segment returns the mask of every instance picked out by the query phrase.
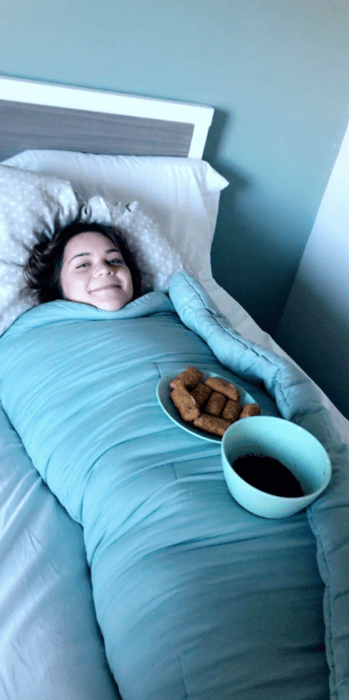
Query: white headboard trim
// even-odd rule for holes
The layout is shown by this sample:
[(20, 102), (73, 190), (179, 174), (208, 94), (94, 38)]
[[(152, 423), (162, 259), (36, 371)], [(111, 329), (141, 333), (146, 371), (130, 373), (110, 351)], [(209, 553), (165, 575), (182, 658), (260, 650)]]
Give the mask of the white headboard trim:
[(0, 77), (0, 99), (17, 102), (44, 105), (112, 114), (116, 114), (193, 124), (194, 128), (191, 146), (188, 156), (198, 158), (202, 157), (208, 131), (212, 121), (214, 109), (205, 105), (189, 104), (162, 99), (144, 97), (112, 92), (52, 84), (14, 78)]

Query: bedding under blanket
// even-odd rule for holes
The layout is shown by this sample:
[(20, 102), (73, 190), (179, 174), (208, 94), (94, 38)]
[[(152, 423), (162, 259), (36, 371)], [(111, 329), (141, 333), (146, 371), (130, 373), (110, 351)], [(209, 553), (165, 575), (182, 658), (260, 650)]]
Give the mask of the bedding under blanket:
[[(340, 700), (349, 698), (349, 516), (348, 451), (337, 436), (312, 384), (294, 366), (237, 335), (194, 279), (181, 271), (173, 277), (168, 295), (153, 291), (116, 312), (105, 312), (83, 304), (58, 300), (30, 310), (17, 320), (0, 339), (0, 391), (2, 403), (37, 470), (73, 518), (82, 524), (98, 622), (104, 639), (108, 661), (123, 700), (264, 700)], [(267, 414), (280, 415), (303, 426), (318, 437), (330, 454), (334, 475), (325, 493), (305, 512), (284, 520), (266, 520), (250, 514), (235, 503), (226, 486), (221, 468), (220, 446), (187, 433), (170, 420), (157, 402), (156, 387), (160, 378), (171, 370), (181, 371), (190, 364), (216, 372), (246, 387)]]

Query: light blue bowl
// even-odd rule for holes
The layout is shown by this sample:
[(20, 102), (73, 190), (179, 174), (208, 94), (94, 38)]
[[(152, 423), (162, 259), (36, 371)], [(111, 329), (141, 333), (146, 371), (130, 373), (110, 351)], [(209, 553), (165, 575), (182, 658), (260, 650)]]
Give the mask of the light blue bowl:
[[(329, 456), (319, 441), (309, 432), (293, 423), (280, 418), (263, 416), (254, 416), (237, 421), (228, 428), (223, 437), (221, 449), (224, 475), (229, 489), (235, 500), (243, 507), (256, 515), (268, 518), (282, 518), (290, 516), (304, 509), (322, 493), (329, 483), (332, 471)], [(236, 473), (232, 465), (238, 457), (249, 453), (262, 454), (277, 459), (292, 472), (301, 484), (304, 494), (300, 497), (285, 497), (277, 496), (261, 491), (248, 483)]]

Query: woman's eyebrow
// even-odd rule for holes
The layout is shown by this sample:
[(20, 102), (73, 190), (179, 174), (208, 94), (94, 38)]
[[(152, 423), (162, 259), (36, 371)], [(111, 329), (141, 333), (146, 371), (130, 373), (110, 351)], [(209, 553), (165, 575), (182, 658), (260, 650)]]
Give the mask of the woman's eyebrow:
[[(79, 257), (87, 255), (91, 255), (91, 253), (89, 252), (83, 252), (74, 256), (70, 259), (69, 263), (76, 258)], [(104, 250), (105, 254), (116, 252), (121, 255), (121, 252), (116, 248), (110, 248), (112, 249), (107, 249), (105, 252)]]

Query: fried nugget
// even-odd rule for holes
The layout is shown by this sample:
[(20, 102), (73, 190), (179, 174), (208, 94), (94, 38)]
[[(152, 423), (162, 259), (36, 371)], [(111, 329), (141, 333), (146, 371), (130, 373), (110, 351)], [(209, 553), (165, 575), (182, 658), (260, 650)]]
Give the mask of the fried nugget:
[(191, 392), (191, 394), (195, 399), (197, 405), (200, 410), (202, 408), (201, 407), (208, 398), (212, 392), (212, 391), (209, 387), (204, 384), (200, 383), (198, 383)]
[(211, 415), (218, 417), (221, 413), (226, 402), (226, 397), (221, 393), (213, 391), (210, 396), (206, 404), (204, 412)]
[(239, 392), (235, 386), (217, 377), (209, 377), (203, 382), (214, 390), (218, 392), (235, 401), (239, 401)]
[(253, 403), (249, 404), (246, 404), (243, 408), (240, 414), (239, 419), (239, 420), (247, 417), (252, 416), (260, 415), (260, 409), (258, 405)]
[(193, 425), (198, 428), (205, 431), (216, 435), (222, 437), (224, 433), (231, 424), (230, 422), (219, 417), (217, 417), (207, 414), (200, 414), (200, 416), (193, 421)]
[(171, 381), (170, 384), (171, 388), (174, 389), (180, 386), (183, 386), (189, 389), (193, 389), (198, 383), (203, 376), (203, 374), (196, 368), (190, 366)]
[(183, 385), (181, 385), (171, 391), (170, 396), (180, 415), (182, 419), (186, 422), (191, 422), (200, 415), (200, 412), (195, 400), (195, 399)]
[(242, 406), (236, 401), (228, 399), (226, 403), (222, 412), (221, 417), (234, 423), (238, 419), (240, 415), (242, 410)]

